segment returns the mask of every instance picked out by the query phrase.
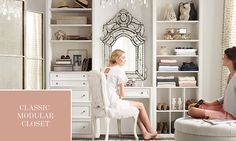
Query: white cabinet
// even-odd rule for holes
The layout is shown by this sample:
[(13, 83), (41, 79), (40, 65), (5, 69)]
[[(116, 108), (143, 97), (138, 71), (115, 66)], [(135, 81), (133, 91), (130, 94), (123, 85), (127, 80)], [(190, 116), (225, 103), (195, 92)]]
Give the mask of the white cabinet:
[(47, 0), (46, 5), (47, 14), (46, 19), (46, 56), (47, 60), (46, 69), (46, 80), (47, 88), (52, 89), (72, 89), (72, 138), (85, 137), (92, 137), (91, 124), (91, 97), (89, 94), (89, 86), (87, 78), (87, 71), (91, 70), (92, 68), (91, 60), (93, 53), (92, 54), (93, 46), (93, 0), (88, 0), (88, 4), (87, 7), (82, 7), (73, 0), (66, 0), (62, 1), (56, 0)]
[[(187, 111), (185, 103), (188, 100), (194, 99), (197, 100), (199, 96), (199, 92), (201, 87), (201, 52), (199, 26), (200, 28), (200, 20), (184, 21), (167, 21), (163, 20), (163, 15), (166, 8), (168, 4), (172, 4), (177, 17), (178, 11), (179, 3), (184, 2), (188, 2), (181, 0), (170, 0), (166, 1), (158, 0), (153, 0), (153, 57), (154, 61), (153, 76), (153, 82), (155, 89), (155, 99), (156, 111), (154, 116), (155, 120), (155, 125), (159, 131), (163, 134), (174, 134), (173, 126), (173, 122), (177, 118), (184, 116), (186, 116)], [(180, 39), (169, 39), (164, 37), (169, 30), (184, 30), (184, 34), (180, 33), (181, 37)], [(184, 83), (180, 79), (179, 77), (191, 77), (196, 79), (189, 83), (193, 83), (196, 82), (195, 85), (191, 85)], [(197, 69), (183, 69), (184, 63), (185, 62), (188, 64), (193, 64), (199, 68)], [(200, 0), (193, 0), (196, 10), (199, 16), (199, 6)], [(163, 80), (163, 78), (174, 79), (174, 83), (168, 81), (163, 83), (159, 82)], [(163, 122), (167, 122), (167, 128), (163, 131), (160, 126)], [(165, 62), (170, 62), (174, 61), (177, 67), (173, 67), (170, 65), (166, 65)], [(194, 53), (185, 53), (189, 51), (192, 52), (197, 51)], [(178, 106), (178, 99), (180, 102), (180, 106)]]
[(87, 73), (85, 72), (50, 72), (50, 87), (48, 88), (55, 89), (72, 89), (72, 136), (73, 138), (84, 137), (91, 137), (92, 133), (91, 128), (91, 97), (89, 94), (88, 82), (87, 77)]

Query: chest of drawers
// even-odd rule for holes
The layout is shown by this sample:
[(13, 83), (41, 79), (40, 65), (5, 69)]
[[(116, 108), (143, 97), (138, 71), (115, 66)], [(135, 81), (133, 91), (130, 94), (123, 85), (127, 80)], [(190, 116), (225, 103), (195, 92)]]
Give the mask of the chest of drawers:
[(50, 75), (50, 88), (55, 89), (71, 89), (72, 91), (72, 136), (73, 138), (84, 137), (91, 137), (92, 133), (91, 116), (91, 97), (89, 94), (89, 86), (87, 78), (87, 73), (85, 72), (51, 72)]

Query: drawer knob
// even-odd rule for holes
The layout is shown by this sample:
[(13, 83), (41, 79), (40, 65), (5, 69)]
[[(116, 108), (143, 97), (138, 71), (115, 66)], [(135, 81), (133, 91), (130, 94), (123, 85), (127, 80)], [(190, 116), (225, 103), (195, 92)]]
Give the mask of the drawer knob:
[(85, 113), (85, 110), (83, 110), (82, 113)]
[(83, 126), (83, 130), (84, 129), (87, 127)]
[(85, 97), (85, 94), (83, 94), (82, 97)]
[(58, 82), (56, 82), (56, 85), (58, 85)]
[(142, 91), (141, 94), (144, 94)]
[(85, 85), (85, 82), (83, 82), (83, 85)]
[(82, 76), (85, 77), (85, 75)]
[(55, 76), (58, 77), (58, 75)]

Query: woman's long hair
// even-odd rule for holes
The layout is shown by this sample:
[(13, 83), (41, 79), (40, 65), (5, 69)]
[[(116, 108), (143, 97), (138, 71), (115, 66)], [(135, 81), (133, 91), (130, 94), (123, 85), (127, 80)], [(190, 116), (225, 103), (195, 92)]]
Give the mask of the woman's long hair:
[(224, 52), (227, 56), (233, 63), (234, 70), (236, 70), (236, 47), (231, 47), (233, 48), (227, 48)]

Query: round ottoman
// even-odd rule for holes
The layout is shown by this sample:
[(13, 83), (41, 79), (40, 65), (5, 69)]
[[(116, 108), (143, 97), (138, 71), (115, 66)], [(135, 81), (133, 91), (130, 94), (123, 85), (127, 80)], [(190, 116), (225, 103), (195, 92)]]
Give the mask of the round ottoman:
[(236, 141), (236, 123), (222, 123), (215, 125), (209, 124), (211, 123), (206, 122), (201, 119), (185, 118), (180, 118), (176, 120), (174, 125), (175, 127), (175, 133), (174, 138), (175, 136), (175, 141)]

